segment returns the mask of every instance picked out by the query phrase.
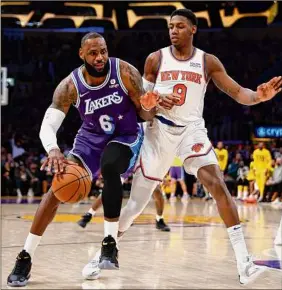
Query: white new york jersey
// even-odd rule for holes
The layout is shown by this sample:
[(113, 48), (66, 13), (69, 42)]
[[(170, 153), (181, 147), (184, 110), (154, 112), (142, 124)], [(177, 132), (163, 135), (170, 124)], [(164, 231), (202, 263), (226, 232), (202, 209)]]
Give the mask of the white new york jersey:
[(204, 97), (205, 95), (207, 84), (205, 72), (205, 67), (204, 56), (205, 52), (197, 48), (195, 48), (190, 58), (186, 60), (179, 60), (174, 57), (172, 53), (172, 46), (161, 49), (161, 61), (159, 70), (154, 89), (155, 90), (162, 94), (177, 93), (182, 97), (178, 105), (169, 110), (160, 107), (157, 114), (162, 116), (178, 125), (186, 125), (191, 122), (203, 120)]

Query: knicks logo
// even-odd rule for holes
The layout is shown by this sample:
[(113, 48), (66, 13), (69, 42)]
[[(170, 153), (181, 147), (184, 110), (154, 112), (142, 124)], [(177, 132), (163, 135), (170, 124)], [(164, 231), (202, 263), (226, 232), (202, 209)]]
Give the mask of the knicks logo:
[(196, 152), (197, 154), (203, 147), (204, 149), (204, 144), (202, 143), (198, 143), (192, 146), (192, 151)]

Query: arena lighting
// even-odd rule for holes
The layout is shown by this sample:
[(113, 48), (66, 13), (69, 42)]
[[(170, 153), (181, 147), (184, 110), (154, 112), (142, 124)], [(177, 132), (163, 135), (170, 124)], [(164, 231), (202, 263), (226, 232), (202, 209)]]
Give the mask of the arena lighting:
[[(229, 16), (225, 16), (224, 9), (219, 10), (220, 15), (224, 27), (230, 27), (238, 20), (245, 17), (256, 17), (261, 16), (267, 18), (267, 23), (270, 24), (274, 20), (278, 13), (278, 3), (274, 2), (272, 6), (268, 9), (263, 12), (255, 13), (248, 13), (240, 14), (238, 9), (236, 6), (234, 9), (233, 15)], [(137, 7), (168, 6), (173, 6), (177, 9), (187, 8), (180, 2), (146, 2), (144, 3), (129, 3), (129, 7)], [(132, 9), (127, 11), (128, 15), (129, 23), (129, 28), (133, 27), (136, 22), (142, 19), (150, 19), (154, 18), (154, 19), (158, 18), (165, 19), (169, 21), (170, 16), (157, 15), (153, 16), (136, 16)], [(209, 15), (208, 10), (204, 11), (194, 12), (197, 17), (206, 19), (210, 28), (211, 24)]]
[[(129, 23), (129, 27), (132, 28), (136, 23), (137, 22), (142, 19), (157, 19), (155, 18), (161, 19), (165, 19), (169, 23), (170, 15), (164, 16), (166, 15), (159, 15), (141, 16), (137, 16), (133, 10), (129, 9), (128, 11), (127, 9), (127, 14)], [(177, 9), (181, 9), (186, 8), (181, 2), (147, 2), (143, 3), (129, 3), (129, 7), (152, 7), (152, 6), (156, 7), (163, 6), (161, 7), (170, 6), (174, 6), (176, 10)], [(208, 11), (207, 10), (205, 11), (194, 12), (197, 17), (204, 18), (207, 20), (209, 28), (211, 25), (211, 23)]]
[(224, 27), (229, 27), (231, 26), (238, 20), (245, 17), (258, 17), (263, 16), (267, 18), (267, 24), (269, 24), (273, 22), (278, 13), (278, 3), (276, 2), (274, 2), (272, 6), (268, 9), (263, 12), (255, 13), (248, 13), (240, 14), (238, 8), (236, 7), (234, 8), (233, 15), (229, 16), (225, 16), (224, 9), (220, 9), (219, 11), (222, 22)]
[(11, 6), (12, 5), (30, 5), (30, 2), (28, 1), (14, 1), (12, 2), (1, 2), (1, 6), (7, 5)]
[[(116, 30), (117, 29), (118, 29), (116, 12), (114, 9), (112, 13), (112, 17), (103, 17), (103, 14), (104, 8), (102, 4), (82, 3), (72, 2), (71, 2), (64, 3), (64, 6), (89, 7), (94, 8), (96, 12), (97, 16), (83, 16), (61, 15), (57, 15), (53, 13), (45, 13), (41, 19), (40, 22), (42, 26), (44, 20), (52, 18), (60, 19), (61, 18), (67, 19), (66, 18), (70, 19), (74, 21), (75, 27), (79, 28), (84, 21), (85, 20), (90, 20), (88, 19), (99, 20), (108, 20), (112, 22)], [(33, 15), (35, 11), (32, 11), (28, 14), (1, 14), (1, 17), (15, 17), (19, 19), (22, 27), (25, 27)], [(1, 2), (1, 6), (8, 5), (30, 5), (30, 2)]]
[[(24, 27), (29, 21), (33, 15), (34, 13), (34, 11), (29, 12), (31, 13), (25, 14), (1, 14), (1, 17), (15, 17), (19, 19), (20, 21), (20, 25)], [(30, 5), (30, 2), (26, 1), (16, 1), (14, 2), (1, 2), (1, 6), (10, 5), (8, 6), (13, 5), (13, 6), (18, 5), (26, 6)]]
[[(51, 13), (45, 13), (40, 21), (41, 22), (47, 19), (52, 18), (68, 18), (73, 20), (76, 27), (80, 27), (84, 20), (90, 19), (109, 20), (113, 23), (115, 29), (118, 29), (116, 13), (114, 9), (111, 17), (103, 17), (104, 8), (103, 4), (84, 3), (74, 2), (68, 2), (64, 3), (65, 6), (88, 7), (94, 8), (96, 12), (97, 16), (86, 16), (58, 15)], [(224, 27), (230, 27), (238, 20), (245, 17), (266, 17), (268, 24), (272, 23), (278, 13), (278, 4), (282, 5), (278, 1), (274, 1), (271, 7), (263, 12), (253, 13), (240, 13), (237, 7), (234, 8), (233, 15), (229, 16), (225, 16), (224, 9), (219, 9), (219, 13)], [(176, 9), (185, 8), (181, 2), (143, 2), (141, 3), (129, 3), (129, 9), (127, 10), (127, 14), (129, 23), (129, 27), (132, 28), (139, 20), (144, 19), (156, 19), (156, 18), (169, 20), (170, 15), (157, 15), (141, 16), (137, 16), (134, 11), (134, 7), (160, 7), (160, 6), (164, 7), (168, 6), (173, 7)], [(29, 14), (2, 14), (1, 17), (15, 17), (19, 19), (22, 26), (24, 27), (29, 21), (34, 13), (32, 10)], [(208, 10), (200, 11), (194, 13), (197, 17), (206, 19), (209, 27), (211, 27), (211, 23)], [(6, 5), (28, 5), (31, 3), (26, 1), (22, 2), (21, 1), (17, 2), (1, 2), (1, 6)]]
[(93, 20), (110, 20), (113, 24), (116, 30), (117, 28), (118, 30), (117, 21), (116, 12), (114, 9), (112, 12), (112, 16), (111, 18), (105, 17), (103, 17), (103, 10), (104, 8), (102, 4), (81, 3), (64, 3), (64, 6), (81, 7), (90, 7), (95, 9), (97, 16), (79, 16), (57, 15), (53, 13), (45, 13), (41, 20), (42, 24), (46, 19), (55, 18), (57, 19), (62, 18), (67, 19), (65, 18), (71, 19), (73, 20), (76, 27), (80, 27), (82, 23), (86, 20), (92, 19)]
[(0, 77), (1, 83), (1, 106), (5, 106), (8, 105), (8, 97), (9, 87), (14, 86), (15, 82), (13, 78), (8, 78), (8, 71), (7, 67), (1, 67), (1, 79)]
[(97, 17), (102, 18), (103, 18), (104, 6), (101, 4), (84, 3), (72, 2), (68, 2), (64, 3), (64, 6), (75, 7), (90, 7), (94, 9), (96, 11)]

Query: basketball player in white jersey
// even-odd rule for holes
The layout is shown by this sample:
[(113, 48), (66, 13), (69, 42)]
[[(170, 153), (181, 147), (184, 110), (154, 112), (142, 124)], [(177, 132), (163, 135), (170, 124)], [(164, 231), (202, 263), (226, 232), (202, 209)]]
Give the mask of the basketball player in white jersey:
[[(281, 76), (275, 77), (268, 82), (258, 86), (256, 92), (242, 87), (227, 74), (223, 65), (218, 58), (193, 46), (193, 37), (197, 30), (197, 18), (191, 10), (185, 9), (179, 9), (172, 13), (169, 25), (169, 34), (172, 45), (150, 54), (146, 60), (143, 81), (143, 85), (146, 91), (155, 90), (162, 94), (168, 94), (174, 92), (182, 96), (179, 103), (170, 110), (159, 108), (152, 125), (146, 129), (139, 162), (133, 180), (130, 198), (127, 204), (123, 209), (120, 217), (119, 230), (120, 237), (128, 229), (133, 221), (143, 210), (148, 202), (155, 187), (164, 177), (173, 161), (175, 156), (179, 156), (183, 162), (187, 173), (194, 174), (212, 195), (216, 202), (219, 213), (225, 224), (236, 257), (240, 284), (248, 284), (264, 271), (264, 267), (256, 266), (248, 253), (235, 204), (224, 182), (212, 144), (208, 138), (203, 117), (204, 97), (208, 82), (211, 78), (218, 88), (238, 102), (245, 105), (254, 105), (271, 99), (281, 90), (282, 80)], [(85, 275), (87, 266), (84, 269), (84, 277), (91, 279), (90, 275)]]

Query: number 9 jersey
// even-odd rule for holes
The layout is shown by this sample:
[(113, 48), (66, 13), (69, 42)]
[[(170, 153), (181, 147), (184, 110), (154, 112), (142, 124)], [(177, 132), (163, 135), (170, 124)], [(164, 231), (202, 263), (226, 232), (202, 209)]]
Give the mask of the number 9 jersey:
[(204, 58), (205, 52), (197, 48), (193, 49), (192, 55), (189, 59), (183, 60), (179, 60), (174, 57), (171, 46), (160, 49), (161, 57), (159, 69), (154, 89), (163, 94), (177, 93), (181, 98), (178, 104), (169, 111), (159, 106), (158, 115), (163, 117), (171, 121), (177, 125), (184, 126), (191, 122), (202, 120), (203, 118), (204, 98), (207, 85), (207, 79), (205, 69), (205, 62)]

